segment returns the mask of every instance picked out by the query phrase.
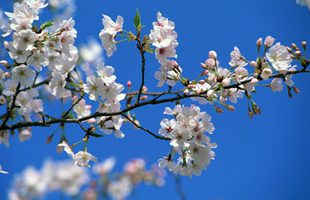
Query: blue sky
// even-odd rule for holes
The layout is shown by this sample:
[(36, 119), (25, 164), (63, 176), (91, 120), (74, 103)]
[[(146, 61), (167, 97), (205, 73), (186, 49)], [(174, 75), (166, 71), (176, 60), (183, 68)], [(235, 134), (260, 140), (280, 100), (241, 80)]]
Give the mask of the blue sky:
[[(203, 109), (212, 115), (216, 130), (211, 139), (218, 144), (216, 151), (216, 158), (201, 177), (182, 178), (182, 186), (188, 198), (198, 200), (225, 200), (229, 199), (244, 200), (273, 200), (310, 199), (310, 134), (308, 121), (310, 110), (309, 102), (310, 94), (310, 76), (306, 74), (293, 77), (295, 82), (301, 93), (289, 99), (286, 92), (274, 93), (266, 88), (260, 88), (254, 96), (255, 100), (262, 109), (262, 115), (258, 116), (251, 120), (247, 115), (246, 100), (240, 100), (236, 106), (236, 111), (216, 114), (211, 106), (202, 106)], [(200, 0), (183, 1), (177, 0), (166, 1), (162, 0), (132, 1), (99, 0), (87, 1), (77, 0), (77, 10), (74, 17), (78, 34), (77, 45), (87, 42), (90, 37), (98, 38), (98, 34), (102, 28), (101, 19), (101, 14), (110, 15), (113, 19), (118, 15), (122, 15), (125, 20), (125, 30), (133, 30), (133, 19), (136, 9), (139, 8), (145, 29), (143, 34), (148, 34), (151, 27), (151, 22), (155, 20), (157, 11), (161, 11), (163, 15), (175, 21), (179, 44), (177, 50), (179, 63), (188, 77), (196, 77), (200, 69), (200, 63), (206, 59), (209, 50), (216, 50), (221, 64), (227, 67), (229, 60), (229, 55), (234, 46), (238, 46), (245, 56), (249, 59), (254, 59), (256, 55), (256, 48), (255, 43), (257, 38), (271, 35), (283, 44), (298, 43), (304, 40), (310, 41), (310, 11), (305, 7), (298, 6), (294, 0), (227, 0), (222, 1)], [(34, 129), (32, 139), (24, 143), (18, 142), (16, 136), (11, 139), (11, 148), (0, 146), (0, 162), (11, 174), (7, 176), (0, 176), (0, 200), (5, 199), (7, 190), (13, 178), (13, 174), (19, 172), (30, 164), (39, 168), (46, 157), (58, 160), (65, 159), (67, 155), (55, 153), (57, 140), (47, 145), (44, 140), (56, 127), (45, 129), (39, 128)], [(101, 160), (113, 154), (117, 158), (119, 167), (130, 158), (139, 157), (145, 158), (150, 165), (169, 151), (169, 144), (164, 141), (158, 141), (142, 132), (133, 129), (126, 125), (122, 128), (127, 138), (120, 140), (110, 136), (91, 141), (89, 150)], [(139, 55), (133, 44), (124, 43), (118, 46), (118, 50), (112, 58), (106, 59), (106, 64), (114, 66), (118, 77), (118, 82), (125, 84), (128, 79), (133, 80), (133, 87), (138, 88), (140, 74)], [(168, 174), (166, 186), (162, 188), (157, 188), (146, 186), (139, 187), (132, 199), (177, 199), (173, 177)], [(141, 120), (141, 124), (154, 131), (158, 130), (164, 107), (171, 104), (156, 106), (150, 106), (136, 110), (136, 114)], [(159, 66), (153, 55), (147, 55), (146, 78), (146, 83), (149, 88), (156, 90), (153, 74)], [(73, 138), (82, 133), (76, 126), (70, 126), (67, 130), (67, 134)], [(0, 9), (11, 10), (8, 1), (0, 1)], [(59, 111), (59, 102), (48, 106), (55, 111)], [(185, 105), (190, 105), (191, 101), (184, 101)]]

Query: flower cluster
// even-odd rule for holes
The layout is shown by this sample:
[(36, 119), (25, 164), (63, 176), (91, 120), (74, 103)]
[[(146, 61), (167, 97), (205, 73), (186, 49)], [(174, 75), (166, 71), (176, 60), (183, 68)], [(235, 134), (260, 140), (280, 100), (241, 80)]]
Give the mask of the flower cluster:
[(163, 65), (167, 63), (169, 60), (168, 58), (177, 58), (176, 49), (175, 49), (178, 45), (177, 38), (177, 34), (174, 30), (175, 26), (174, 22), (171, 21), (165, 17), (164, 18), (160, 12), (158, 12), (157, 15), (157, 21), (153, 23), (153, 29), (149, 35), (152, 45), (156, 48), (155, 51), (156, 58), (157, 58), (159, 63)]
[(57, 162), (48, 160), (44, 164), (42, 168), (38, 170), (33, 167), (29, 167), (24, 170), (21, 175), (16, 176), (13, 184), (8, 196), (8, 200), (26, 200), (35, 199), (43, 196), (47, 193), (59, 191), (66, 195), (71, 196), (77, 195), (80, 191), (82, 186), (86, 184), (90, 180), (89, 176), (85, 170), (74, 165), (68, 161)]
[[(89, 94), (89, 100), (100, 100), (99, 106), (97, 110), (98, 113), (113, 112), (118, 112), (121, 106), (119, 102), (125, 98), (125, 94), (121, 93), (124, 89), (123, 85), (115, 82), (116, 78), (114, 74), (114, 68), (110, 66), (105, 66), (102, 64), (97, 67), (96, 75), (91, 75), (87, 77), (86, 82), (87, 82), (84, 87), (85, 92)], [(108, 134), (114, 131), (116, 136), (121, 138), (125, 136), (120, 129), (122, 125), (123, 121), (122, 117), (119, 114), (114, 116), (104, 116), (97, 119), (97, 123), (102, 131)]]
[[(192, 105), (189, 107), (178, 105), (173, 109), (166, 107), (164, 114), (171, 115), (175, 118), (170, 120), (165, 118), (161, 122), (161, 127), (159, 130), (160, 134), (171, 139), (170, 144), (172, 147), (170, 154), (166, 157), (159, 160), (160, 167), (166, 168), (174, 173), (189, 176), (196, 175), (200, 175), (202, 171), (209, 165), (211, 160), (215, 158), (215, 154), (211, 149), (216, 147), (216, 144), (210, 142), (210, 138), (204, 133), (206, 132), (212, 134), (214, 130), (214, 126), (209, 115), (205, 112), (201, 112), (199, 107)], [(175, 154), (180, 156), (174, 161)]]
[(145, 161), (142, 159), (134, 159), (125, 164), (123, 173), (118, 174), (118, 178), (113, 178), (112, 171), (116, 162), (115, 158), (111, 157), (93, 167), (93, 172), (95, 176), (92, 176), (88, 170), (77, 167), (69, 161), (58, 161), (46, 160), (42, 168), (38, 170), (33, 167), (27, 167), (20, 175), (16, 176), (8, 195), (8, 200), (28, 200), (41, 198), (51, 193), (59, 192), (68, 197), (76, 197), (79, 195), (83, 196), (85, 200), (97, 199), (101, 194), (102, 190), (114, 200), (122, 200), (129, 196), (137, 185), (144, 183), (152, 184), (158, 186), (162, 186), (164, 183), (164, 174), (159, 168), (154, 167), (148, 171), (145, 167)]
[(117, 33), (121, 32), (122, 30), (124, 20), (123, 20), (122, 16), (117, 16), (116, 22), (113, 21), (109, 16), (105, 15), (103, 15), (102, 24), (103, 22), (104, 27), (101, 31), (99, 35), (100, 39), (101, 37), (103, 47), (106, 51), (107, 56), (110, 57), (114, 54), (112, 53), (117, 50), (116, 45), (115, 36), (116, 38)]

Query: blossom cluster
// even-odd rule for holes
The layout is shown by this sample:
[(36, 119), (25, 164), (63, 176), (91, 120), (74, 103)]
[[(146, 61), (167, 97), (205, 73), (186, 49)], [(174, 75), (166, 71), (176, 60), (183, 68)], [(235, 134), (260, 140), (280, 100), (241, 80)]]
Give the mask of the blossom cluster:
[(158, 168), (154, 167), (149, 170), (146, 169), (144, 160), (139, 158), (131, 160), (124, 165), (124, 172), (118, 174), (118, 178), (113, 178), (113, 174), (112, 171), (115, 165), (116, 161), (115, 157), (111, 157), (94, 166), (92, 173), (83, 168), (80, 168), (74, 165), (69, 161), (58, 161), (46, 160), (42, 168), (38, 170), (33, 167), (27, 167), (21, 174), (16, 176), (8, 195), (8, 200), (28, 200), (40, 198), (52, 193), (59, 192), (68, 197), (81, 197), (86, 200), (91, 200), (99, 198), (102, 194), (102, 190), (110, 197), (115, 200), (123, 200), (130, 195), (135, 187), (136, 186), (142, 183), (146, 183), (158, 186), (162, 186), (164, 183), (164, 173)]
[[(177, 174), (192, 176), (193, 174), (198, 176), (210, 163), (210, 161), (215, 158), (215, 153), (211, 150), (216, 147), (216, 143), (211, 143), (210, 138), (204, 133), (212, 134), (215, 129), (210, 116), (205, 112), (201, 112), (199, 107), (192, 105), (189, 107), (178, 105), (173, 109), (166, 107), (164, 114), (173, 116), (175, 118), (170, 120), (166, 118), (163, 119), (160, 124), (159, 134), (160, 134), (171, 139), (170, 144), (172, 147), (170, 154), (166, 157), (159, 160), (159, 165)], [(178, 156), (175, 162), (174, 157), (176, 153)]]

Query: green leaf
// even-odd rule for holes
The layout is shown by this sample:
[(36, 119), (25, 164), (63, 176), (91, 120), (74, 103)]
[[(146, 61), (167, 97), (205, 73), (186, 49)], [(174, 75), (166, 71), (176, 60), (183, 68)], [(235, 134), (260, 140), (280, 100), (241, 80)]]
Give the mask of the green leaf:
[(48, 21), (46, 22), (40, 26), (40, 31), (41, 31), (53, 25), (53, 22), (52, 21)]
[(95, 133), (88, 133), (89, 136), (98, 137), (96, 138), (103, 137), (103, 135)]
[(141, 20), (139, 11), (137, 8), (136, 14), (134, 20), (134, 24), (137, 30), (140, 30), (141, 26)]

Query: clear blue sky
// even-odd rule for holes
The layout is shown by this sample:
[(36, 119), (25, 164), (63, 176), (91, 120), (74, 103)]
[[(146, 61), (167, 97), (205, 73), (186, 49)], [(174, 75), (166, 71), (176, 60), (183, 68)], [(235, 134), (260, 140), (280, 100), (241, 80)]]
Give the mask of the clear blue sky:
[[(216, 130), (211, 139), (217, 143), (216, 158), (201, 177), (182, 178), (182, 185), (189, 200), (249, 200), (291, 200), (296, 199), (303, 200), (310, 199), (310, 140), (309, 121), (310, 75), (295, 76), (294, 80), (301, 93), (290, 100), (286, 92), (274, 93), (267, 89), (262, 89), (254, 96), (256, 101), (262, 109), (262, 115), (250, 120), (247, 115), (246, 101), (242, 100), (237, 104), (235, 112), (226, 112), (220, 115), (215, 113), (209, 105), (201, 107), (212, 115)], [(91, 35), (96, 38), (102, 27), (101, 20), (101, 14), (110, 15), (113, 19), (118, 15), (122, 15), (125, 20), (125, 30), (133, 29), (132, 21), (137, 7), (141, 11), (142, 23), (146, 26), (144, 34), (148, 34), (151, 27), (151, 22), (155, 20), (156, 12), (160, 11), (176, 23), (179, 45), (177, 49), (179, 63), (187, 76), (194, 77), (199, 73), (200, 62), (204, 61), (211, 49), (217, 50), (221, 64), (228, 66), (229, 54), (236, 44), (246, 57), (254, 59), (256, 52), (256, 38), (271, 35), (284, 44), (306, 40), (310, 43), (310, 11), (305, 7), (298, 6), (294, 0), (224, 0), (220, 1), (202, 0), (181, 1), (177, 0), (143, 0), (119, 1), (113, 0), (96, 0), (88, 1), (78, 0), (75, 17), (78, 34), (77, 45), (86, 42)], [(33, 133), (33, 139), (24, 143), (19, 143), (16, 136), (12, 138), (10, 149), (0, 145), (0, 162), (12, 174), (8, 176), (0, 176), (0, 200), (6, 199), (6, 193), (14, 173), (19, 172), (30, 164), (40, 167), (44, 159), (48, 157), (58, 160), (66, 158), (64, 154), (59, 155), (55, 151), (57, 141), (53, 141), (50, 145), (45, 145), (45, 139), (55, 128), (44, 129), (36, 128)], [(96, 140), (91, 141), (89, 150), (100, 159), (115, 154), (119, 166), (132, 157), (143, 157), (151, 164), (169, 151), (169, 144), (164, 141), (158, 141), (149, 136), (126, 125), (122, 128), (127, 137), (122, 140), (115, 139), (112, 135)], [(125, 44), (118, 45), (118, 50), (112, 58), (106, 59), (106, 63), (115, 67), (119, 82), (125, 84), (129, 78), (133, 81), (136, 88), (140, 75), (139, 55), (133, 44)], [(146, 186), (139, 187), (133, 199), (177, 199), (173, 177), (168, 174), (166, 186), (159, 189)], [(158, 130), (160, 121), (163, 117), (162, 113), (165, 106), (149, 106), (136, 111), (136, 115), (141, 118), (141, 124), (154, 131)], [(147, 85), (152, 89), (156, 89), (153, 75), (159, 66), (153, 55), (147, 55)], [(68, 136), (73, 138), (82, 132), (75, 127), (69, 127), (67, 131)], [(0, 1), (0, 8), (11, 10), (8, 1)], [(48, 107), (58, 108), (59, 104), (52, 104)], [(187, 105), (191, 102), (185, 101)]]

